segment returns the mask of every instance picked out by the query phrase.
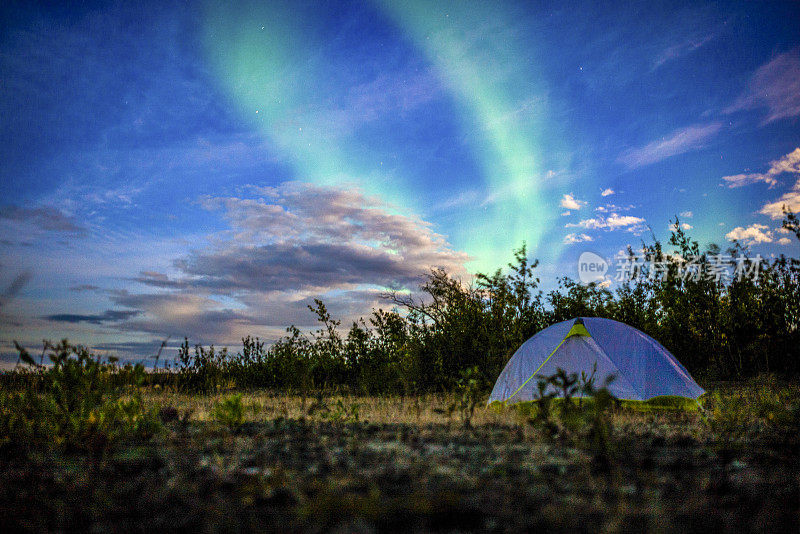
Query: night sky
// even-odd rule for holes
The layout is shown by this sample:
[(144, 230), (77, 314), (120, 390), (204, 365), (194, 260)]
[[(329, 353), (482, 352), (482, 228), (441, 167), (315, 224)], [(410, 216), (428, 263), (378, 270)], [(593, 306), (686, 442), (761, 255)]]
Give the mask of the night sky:
[(760, 255), (798, 255), (798, 240), (781, 231), (782, 205), (800, 212), (800, 2), (647, 2), (356, 2), (88, 3), (67, 7), (2, 3), (0, 21), (0, 354), (14, 362), (12, 339), (32, 346), (63, 337), (126, 356), (152, 355), (164, 338), (235, 346), (246, 333), (274, 340), (289, 324), (312, 325), (307, 305), (320, 296), (344, 323), (387, 303), (379, 297), (388, 288), (414, 290), (429, 267), (440, 266), (468, 281), (471, 273), (502, 268), (525, 241), (547, 290), (562, 276), (576, 277), (576, 257), (588, 250), (610, 259), (621, 249), (655, 238), (667, 240), (675, 216), (693, 239), (726, 247), (736, 238)]

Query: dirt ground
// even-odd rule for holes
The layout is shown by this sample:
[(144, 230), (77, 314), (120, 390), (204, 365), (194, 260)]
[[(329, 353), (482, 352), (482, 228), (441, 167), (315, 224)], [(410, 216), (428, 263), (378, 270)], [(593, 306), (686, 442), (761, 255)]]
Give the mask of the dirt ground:
[(800, 508), (800, 441), (792, 427), (769, 425), (769, 414), (727, 427), (709, 422), (711, 407), (702, 412), (638, 412), (617, 408), (606, 415), (608, 434), (599, 439), (595, 428), (558, 425), (547, 428), (517, 411), (477, 407), (468, 427), (450, 396), (396, 397), (292, 397), (256, 392), (243, 395), (244, 422), (234, 427), (223, 423), (213, 410), (224, 396), (190, 396), (155, 390), (148, 393), (148, 401), (164, 410), (164, 430), (145, 442), (120, 444), (101, 454), (43, 451), (0, 455), (0, 531), (133, 531), (174, 530), (205, 532), (266, 530), (286, 532), (481, 531), (638, 532), (797, 531)]

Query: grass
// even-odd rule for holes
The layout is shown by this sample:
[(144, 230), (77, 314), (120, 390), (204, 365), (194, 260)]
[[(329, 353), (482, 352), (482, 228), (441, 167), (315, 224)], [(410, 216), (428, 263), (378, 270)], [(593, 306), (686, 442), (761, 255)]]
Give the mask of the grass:
[[(364, 396), (328, 393), (321, 397), (314, 395), (303, 396), (267, 391), (246, 392), (241, 398), (245, 407), (245, 422), (266, 422), (277, 418), (316, 421), (326, 421), (325, 413), (335, 408), (346, 409), (358, 406), (359, 418), (362, 422), (383, 424), (396, 423), (422, 425), (460, 422), (459, 413), (450, 409), (457, 399), (456, 394), (427, 394), (412, 396)], [(192, 410), (194, 420), (198, 422), (214, 421), (213, 412), (216, 406), (232, 396), (229, 391), (208, 395), (195, 395), (157, 388), (148, 390), (144, 395), (145, 404), (156, 406), (173, 405), (177, 410)], [(510, 412), (504, 414), (494, 410), (476, 409), (472, 423), (476, 425), (504, 424), (509, 422)]]
[(184, 530), (213, 531), (267, 530), (324, 532), (521, 530), (639, 532), (722, 530), (797, 530), (800, 496), (799, 386), (770, 379), (712, 385), (699, 411), (638, 411), (611, 405), (600, 411), (588, 403), (574, 413), (554, 404), (546, 426), (531, 410), (486, 408), (481, 401), (470, 414), (463, 410), (464, 391), (414, 396), (292, 395), (268, 391), (222, 391), (209, 395), (192, 395), (158, 387), (140, 387), (138, 393), (143, 413), (160, 413), (160, 431), (110, 442), (99, 455), (38, 445), (22, 449), (6, 447), (0, 455), (0, 530)]

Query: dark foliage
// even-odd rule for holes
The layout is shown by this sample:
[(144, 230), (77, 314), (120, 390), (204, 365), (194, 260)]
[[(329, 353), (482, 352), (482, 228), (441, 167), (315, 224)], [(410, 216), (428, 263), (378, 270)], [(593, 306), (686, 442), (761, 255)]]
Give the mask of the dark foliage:
[(6, 388), (0, 389), (0, 448), (50, 447), (101, 452), (122, 439), (148, 436), (158, 428), (156, 414), (144, 408), (139, 387), (145, 381), (146, 373), (142, 365), (118, 367), (113, 359), (106, 362), (91, 354), (85, 347), (72, 345), (65, 340), (58, 344), (45, 343), (42, 359), (47, 355), (51, 364), (48, 368), (37, 364), (24, 348), (18, 346), (21, 360), (27, 367), (14, 373)]
[[(417, 295), (398, 291), (385, 294), (391, 310), (375, 309), (370, 317), (353, 323), (347, 333), (319, 299), (310, 307), (321, 327), (308, 334), (291, 325), (286, 336), (269, 346), (257, 338), (245, 337), (239, 354), (198, 345), (192, 348), (187, 340), (180, 346), (176, 373), (159, 373), (150, 379), (175, 383), (188, 391), (207, 392), (227, 387), (288, 389), (303, 392), (323, 388), (344, 388), (353, 392), (410, 394), (425, 391), (451, 390), (459, 385), (464, 370), (471, 370), (470, 380), (484, 389), (489, 386), (516, 349), (535, 332), (551, 324), (579, 316), (607, 317), (632, 325), (659, 340), (696, 376), (718, 379), (736, 378), (768, 373), (790, 376), (800, 375), (800, 260), (783, 256), (761, 263), (756, 276), (710, 276), (723, 256), (735, 268), (735, 261), (752, 263), (748, 249), (737, 242), (724, 255), (715, 244), (704, 250), (681, 229), (677, 217), (669, 243), (673, 252), (666, 252), (660, 242), (643, 243), (636, 277), (621, 284), (615, 291), (594, 284), (582, 285), (569, 278), (560, 278), (558, 288), (544, 296), (535, 273), (538, 262), (529, 260), (525, 245), (515, 252), (515, 261), (492, 275), (478, 274), (470, 285), (438, 268), (428, 273)], [(789, 212), (783, 226), (800, 238), (797, 216)]]
[[(308, 336), (291, 326), (288, 335), (267, 349), (259, 339), (245, 338), (241, 354), (220, 362), (199, 347), (183, 369), (201, 369), (209, 365), (239, 386), (304, 389), (335, 386), (368, 393), (449, 390), (457, 386), (465, 369), (474, 370), (471, 378), (485, 389), (498, 374), (515, 350), (535, 332), (553, 323), (580, 316), (610, 317), (640, 329), (664, 344), (695, 375), (719, 379), (736, 378), (768, 373), (790, 376), (800, 374), (800, 260), (783, 256), (760, 263), (757, 275), (706, 277), (718, 265), (720, 256), (753, 264), (747, 248), (737, 243), (723, 255), (713, 243), (705, 251), (682, 230), (677, 219), (669, 244), (674, 252), (667, 253), (659, 241), (641, 245), (644, 259), (635, 278), (620, 285), (614, 292), (594, 284), (582, 285), (569, 278), (560, 279), (558, 289), (543, 296), (534, 272), (538, 262), (528, 260), (525, 246), (515, 252), (515, 262), (491, 275), (478, 274), (471, 286), (437, 268), (429, 272), (420, 288), (421, 297), (395, 291), (385, 296), (393, 306), (392, 311), (376, 310), (369, 319), (354, 323), (345, 337), (340, 336), (340, 323), (331, 317), (321, 300), (311, 307), (322, 327)], [(793, 233), (799, 233), (796, 216), (788, 214), (783, 226)], [(214, 372), (203, 370), (186, 378), (191, 383)], [(188, 343), (181, 351), (182, 358), (188, 354)], [(652, 265), (666, 265), (657, 272)]]

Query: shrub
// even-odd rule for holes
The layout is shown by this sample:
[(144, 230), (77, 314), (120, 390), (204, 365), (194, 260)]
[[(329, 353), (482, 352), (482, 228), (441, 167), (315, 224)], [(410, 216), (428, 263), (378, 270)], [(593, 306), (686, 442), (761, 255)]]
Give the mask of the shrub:
[(458, 410), (464, 425), (467, 429), (471, 427), (471, 420), (475, 409), (481, 399), (485, 381), (481, 377), (479, 369), (476, 365), (461, 372), (461, 376), (457, 382), (456, 389), (456, 398), (454, 403), (450, 406), (449, 411), (452, 412)]
[(25, 349), (19, 346), (20, 360), (31, 368), (30, 373), (37, 378), (26, 386), (0, 392), (0, 442), (7, 445), (42, 445), (68, 448), (101, 450), (123, 438), (149, 436), (159, 428), (157, 416), (153, 411), (145, 409), (137, 386), (144, 380), (144, 369), (141, 365), (123, 367), (126, 376), (124, 384), (118, 384), (114, 377), (119, 370), (114, 359), (105, 362), (90, 353), (85, 347), (73, 345), (64, 340), (56, 346), (46, 342), (45, 347), (52, 365), (46, 369), (35, 363)]
[(228, 397), (216, 404), (212, 409), (212, 417), (219, 423), (234, 431), (238, 430), (244, 422), (244, 416), (245, 408), (242, 401), (242, 394), (240, 393)]

